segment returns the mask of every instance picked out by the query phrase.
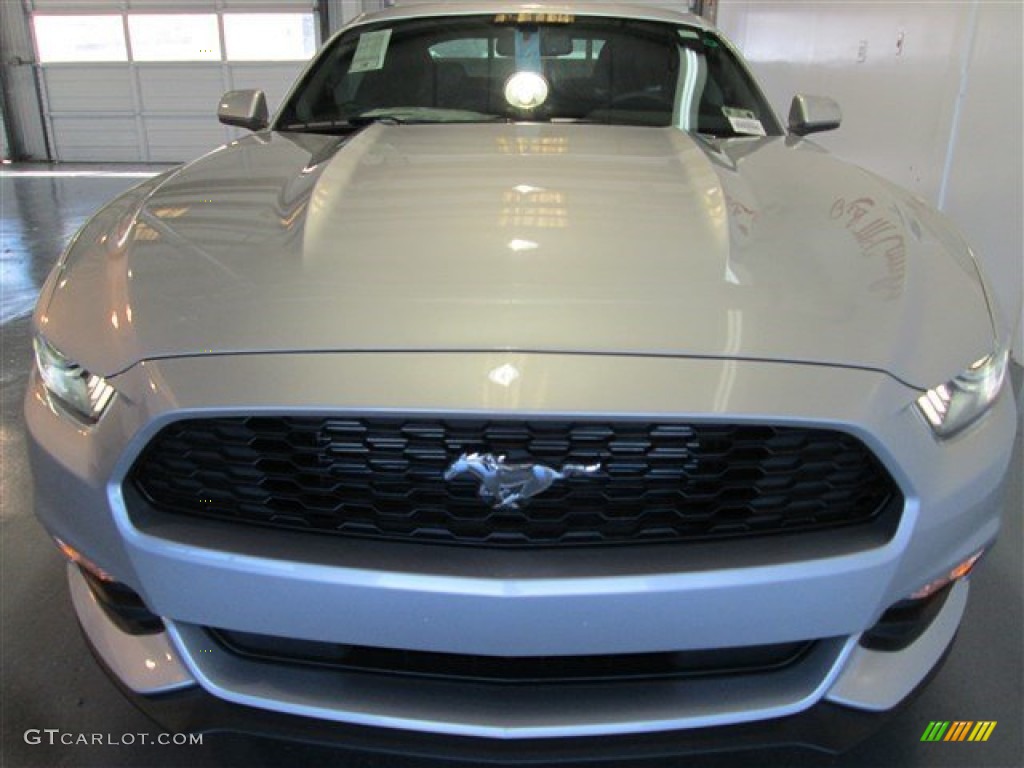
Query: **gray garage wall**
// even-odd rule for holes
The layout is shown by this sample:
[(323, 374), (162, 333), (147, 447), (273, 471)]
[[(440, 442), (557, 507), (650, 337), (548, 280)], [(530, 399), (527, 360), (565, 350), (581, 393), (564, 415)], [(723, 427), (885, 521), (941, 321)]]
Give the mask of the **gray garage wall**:
[(761, 79), (775, 108), (785, 117), (793, 93), (804, 92), (834, 96), (843, 107), (844, 121), (840, 130), (814, 138), (839, 155), (898, 182), (945, 211), (956, 222), (985, 265), (1010, 326), (1016, 326), (1014, 357), (1024, 361), (1022, 338), (1024, 277), (1024, 160), (1022, 150), (1024, 3), (977, 0), (938, 2), (823, 2), (816, 0), (720, 0), (717, 25), (740, 47)]
[[(305, 61), (226, 61), (193, 61), (153, 62), (137, 61), (129, 46), (130, 62), (85, 62), (36, 64), (51, 158), (62, 161), (86, 161), (175, 162), (191, 159), (242, 134), (219, 124), (215, 116), (217, 101), (226, 90), (249, 88), (265, 89), (272, 110), (280, 103)], [(208, 14), (282, 12), (313, 12), (314, 0), (24, 0), (25, 12), (56, 15), (127, 14)], [(14, 0), (0, 0), (4, 5), (15, 6)]]
[(46, 160), (47, 150), (45, 133), (37, 90), (35, 70), (33, 64), (35, 55), (27, 19), (20, 3), (9, 0), (0, 0), (0, 80), (5, 102), (5, 127), (10, 138), (9, 150), (15, 159)]

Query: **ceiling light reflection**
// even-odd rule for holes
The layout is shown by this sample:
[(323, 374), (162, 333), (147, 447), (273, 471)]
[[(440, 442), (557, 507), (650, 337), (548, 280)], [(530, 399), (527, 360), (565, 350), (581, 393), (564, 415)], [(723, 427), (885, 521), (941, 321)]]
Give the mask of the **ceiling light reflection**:
[(514, 239), (508, 243), (508, 248), (514, 252), (521, 252), (535, 250), (539, 248), (539, 244), (533, 241), (518, 239)]
[(507, 363), (490, 371), (488, 375), (489, 380), (499, 385), (507, 388), (513, 383), (521, 377), (520, 371), (514, 366)]

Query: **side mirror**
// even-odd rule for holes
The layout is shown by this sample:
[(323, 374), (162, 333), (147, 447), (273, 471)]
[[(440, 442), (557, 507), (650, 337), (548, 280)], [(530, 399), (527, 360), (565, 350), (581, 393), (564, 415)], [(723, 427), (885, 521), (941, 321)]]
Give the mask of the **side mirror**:
[(227, 92), (221, 97), (218, 107), (217, 113), (219, 121), (223, 124), (240, 127), (255, 131), (265, 128), (269, 122), (269, 114), (264, 92), (260, 90), (236, 90)]
[(840, 126), (842, 118), (840, 107), (833, 99), (826, 97), (799, 94), (794, 97), (791, 106), (789, 116), (789, 129), (792, 134), (803, 136), (812, 133), (833, 130)]

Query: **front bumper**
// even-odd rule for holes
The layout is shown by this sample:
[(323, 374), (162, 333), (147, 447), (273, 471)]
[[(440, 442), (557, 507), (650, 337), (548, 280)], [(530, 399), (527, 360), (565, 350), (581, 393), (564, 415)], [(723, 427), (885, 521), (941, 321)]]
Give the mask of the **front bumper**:
[[(31, 383), (26, 406), (39, 516), (48, 528), (140, 594), (152, 611), (166, 618), (169, 642), (190, 677), (223, 701), (327, 720), (476, 738), (528, 740), (705, 728), (793, 716), (833, 695), (847, 705), (876, 711), (892, 706), (921, 680), (948, 645), (963, 609), (951, 598), (930, 641), (899, 653), (896, 672), (855, 643), (888, 607), (984, 547), (995, 537), (1016, 420), (1012, 400), (1004, 394), (987, 417), (954, 440), (938, 444), (911, 405), (917, 393), (880, 373), (755, 362), (494, 354), (366, 355), (256, 355), (167, 360), (139, 365), (113, 380), (120, 394), (103, 420), (91, 430), (78, 427), (50, 406), (37, 380)], [(851, 432), (875, 452), (901, 486), (906, 502), (896, 528), (883, 538), (815, 535), (703, 545), (561, 552), (487, 552), (343, 540), (128, 513), (121, 481), (145, 443), (170, 420), (192, 416), (325, 412), (349, 413), (544, 414), (745, 421), (835, 428)], [(771, 680), (745, 679), (594, 693), (586, 705), (548, 692), (528, 691), (488, 703), (449, 689), (421, 696), (409, 688), (348, 684), (341, 701), (328, 681), (292, 674), (261, 683), (263, 673), (201, 648), (200, 626), (348, 644), (493, 656), (626, 654), (819, 640), (816, 655)], [(487, 374), (509, 364), (522, 374), (512, 386), (492, 381)], [(894, 685), (876, 685), (880, 673)]]
[[(644, 760), (729, 751), (759, 751), (774, 748), (799, 748), (834, 754), (846, 752), (876, 732), (894, 713), (867, 713), (823, 701), (796, 715), (761, 722), (694, 730), (611, 737), (607, 736), (513, 741), (450, 736), (362, 727), (284, 715), (226, 702), (196, 688), (153, 698), (124, 693), (138, 708), (170, 733), (205, 733), (321, 745), (360, 752), (373, 752), (458, 761), (474, 765), (489, 764), (510, 765), (575, 763), (615, 760)], [(294, 760), (295, 754), (288, 743), (280, 761)], [(264, 740), (263, 749), (275, 748)], [(941, 669), (945, 656), (932, 673)], [(914, 700), (916, 690), (905, 703)]]
[[(638, 737), (626, 735), (612, 737), (595, 720), (602, 701), (590, 691), (534, 691), (510, 698), (482, 688), (440, 692), (448, 700), (459, 695), (474, 729), (439, 722), (438, 691), (414, 681), (388, 689), (388, 682), (373, 692), (367, 683), (328, 673), (297, 675), (267, 667), (245, 670), (246, 664), (215, 649), (201, 631), (176, 629), (141, 637), (120, 633), (109, 622), (76, 566), (67, 567), (74, 608), (92, 651), (130, 699), (161, 726), (173, 732), (224, 732), (328, 744), (363, 750), (513, 764), (585, 757), (636, 758), (712, 751), (794, 746), (834, 753), (846, 751), (876, 730), (885, 719), (868, 713), (905, 704), (936, 673), (947, 656), (966, 603), (968, 582), (957, 582), (938, 616), (915, 642), (899, 652), (871, 652), (851, 642), (837, 644), (842, 651), (834, 666), (842, 668), (824, 698), (794, 714), (751, 723), (695, 728), (697, 720), (710, 724), (709, 711), (723, 694), (729, 702), (741, 686), (717, 684), (717, 688), (676, 686), (662, 701), (672, 716), (663, 729)], [(567, 715), (587, 722), (588, 730), (558, 739), (546, 738), (538, 728), (522, 727), (526, 722), (543, 723), (548, 736)], [(651, 691), (643, 691), (630, 714), (638, 718), (650, 717)], [(233, 685), (247, 694), (225, 696), (221, 685), (234, 676)], [(380, 716), (385, 708), (403, 715), (389, 719)], [(290, 697), (295, 706), (283, 710), (281, 698)], [(376, 702), (378, 711), (366, 718), (369, 702)], [(833, 680), (835, 670), (826, 665), (822, 671)], [(819, 665), (835, 648), (813, 660)], [(777, 688), (776, 681), (768, 681), (767, 689)], [(419, 719), (410, 719), (419, 704)], [(622, 732), (614, 722), (611, 733)]]

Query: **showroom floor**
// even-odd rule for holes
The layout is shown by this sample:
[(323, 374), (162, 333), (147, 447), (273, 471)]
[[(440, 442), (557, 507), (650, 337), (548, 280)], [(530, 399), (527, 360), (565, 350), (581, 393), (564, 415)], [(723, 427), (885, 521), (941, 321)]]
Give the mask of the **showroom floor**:
[[(0, 315), (2, 342), (0, 445), (0, 497), (2, 501), (2, 732), (0, 736), (0, 764), (7, 766), (262, 766), (267, 765), (426, 766), (440, 763), (344, 753), (323, 748), (276, 744), (252, 738), (207, 735), (202, 746), (54, 746), (28, 744), (24, 735), (28, 729), (56, 729), (69, 734), (99, 734), (126, 742), (124, 734), (157, 733), (147, 719), (124, 700), (90, 656), (77, 629), (66, 590), (62, 559), (32, 515), (32, 494), (25, 454), (21, 401), (31, 361), (29, 313), (40, 284), (70, 236), (98, 206), (159, 168), (51, 166), (6, 166), (0, 173), (2, 224)], [(966, 619), (948, 663), (925, 693), (867, 742), (839, 759), (801, 751), (780, 750), (761, 755), (735, 754), (678, 761), (677, 765), (740, 766), (1020, 766), (1024, 761), (1021, 730), (1024, 641), (1022, 637), (1022, 454), (1019, 434), (1008, 501), (1010, 511), (999, 544), (975, 574)], [(988, 743), (921, 743), (921, 735), (931, 720), (994, 720), (999, 722)], [(1021, 403), (1020, 369), (1013, 379)], [(670, 766), (677, 762), (660, 760), (648, 765)]]

